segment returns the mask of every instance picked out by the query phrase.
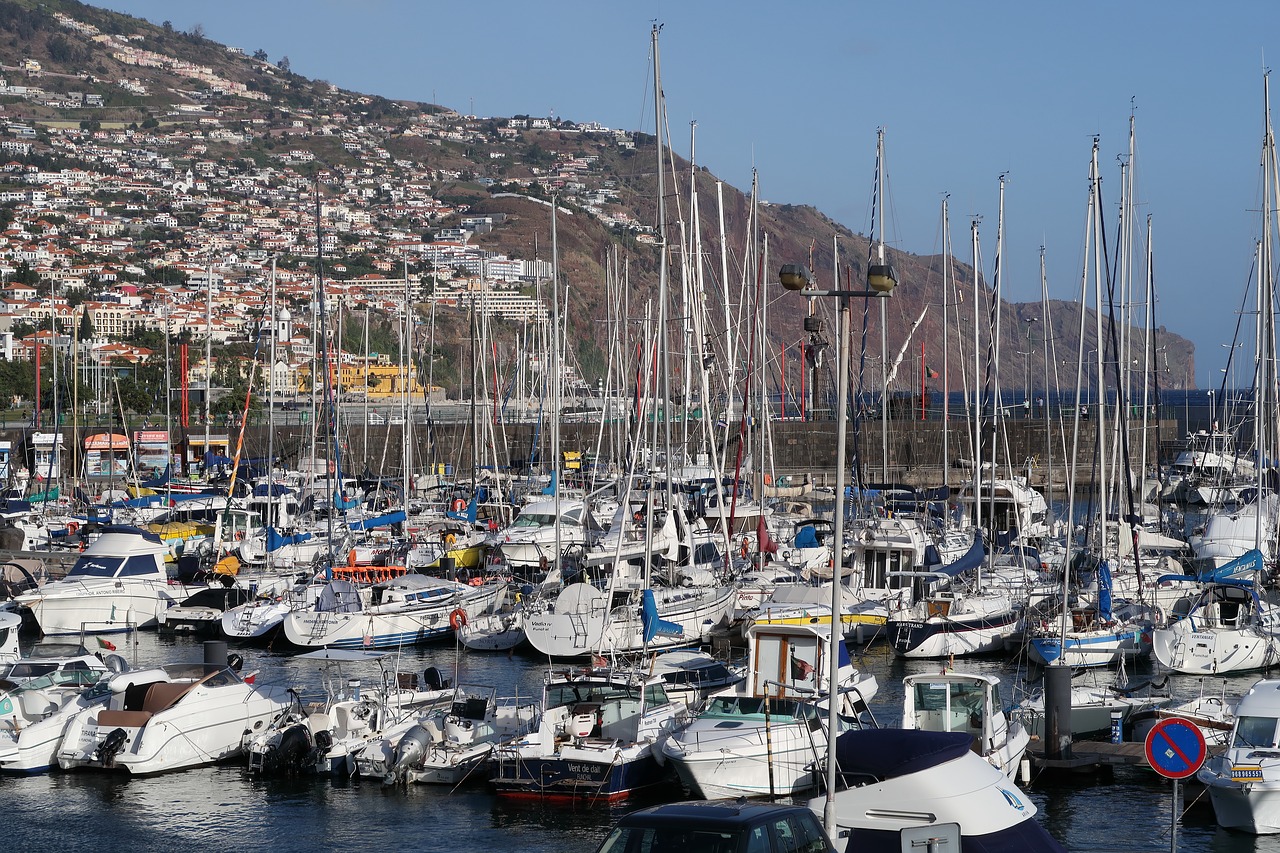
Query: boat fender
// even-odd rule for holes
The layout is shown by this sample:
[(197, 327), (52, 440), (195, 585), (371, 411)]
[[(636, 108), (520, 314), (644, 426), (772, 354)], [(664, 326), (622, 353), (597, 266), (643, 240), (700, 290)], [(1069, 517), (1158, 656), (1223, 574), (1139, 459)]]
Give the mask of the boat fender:
[(463, 608), (457, 608), (450, 613), (449, 622), (451, 626), (455, 631), (465, 626), (468, 620), (466, 612)]

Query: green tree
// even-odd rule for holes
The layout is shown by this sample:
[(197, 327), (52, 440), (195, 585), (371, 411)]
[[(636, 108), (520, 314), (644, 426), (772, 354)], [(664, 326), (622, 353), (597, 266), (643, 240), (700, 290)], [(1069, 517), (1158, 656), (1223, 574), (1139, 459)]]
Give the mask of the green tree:
[(94, 339), (95, 335), (95, 331), (88, 311), (82, 311), (78, 332), (78, 339), (81, 341), (90, 341)]

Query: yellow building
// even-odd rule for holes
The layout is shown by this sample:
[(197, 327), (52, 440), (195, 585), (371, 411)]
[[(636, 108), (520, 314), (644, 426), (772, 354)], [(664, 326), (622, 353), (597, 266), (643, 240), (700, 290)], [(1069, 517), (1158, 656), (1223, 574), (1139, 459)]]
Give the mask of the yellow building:
[[(407, 391), (413, 398), (420, 398), (424, 390), (417, 378), (415, 369), (403, 365), (387, 364), (384, 359), (372, 358), (366, 363), (362, 360), (347, 362), (333, 368), (334, 381), (339, 392), (342, 396), (365, 395), (371, 400), (385, 400), (402, 397)], [(311, 388), (311, 367), (305, 364), (297, 370), (297, 393), (308, 393)]]

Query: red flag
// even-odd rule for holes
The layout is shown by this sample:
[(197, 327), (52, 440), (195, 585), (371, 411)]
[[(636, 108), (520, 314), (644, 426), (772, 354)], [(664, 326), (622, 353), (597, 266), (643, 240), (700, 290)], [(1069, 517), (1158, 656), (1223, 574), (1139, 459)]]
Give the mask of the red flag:
[(115, 652), (118, 648), (111, 642), (98, 636), (97, 641), (100, 648)]

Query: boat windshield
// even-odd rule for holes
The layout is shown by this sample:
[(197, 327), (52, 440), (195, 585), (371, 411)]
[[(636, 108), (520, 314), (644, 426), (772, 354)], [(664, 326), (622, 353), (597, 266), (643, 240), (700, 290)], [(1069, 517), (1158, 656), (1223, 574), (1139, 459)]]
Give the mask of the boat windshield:
[[(766, 700), (762, 697), (726, 696), (712, 699), (704, 715), (740, 719), (746, 718), (764, 720), (766, 715)], [(785, 698), (769, 698), (767, 708), (767, 714), (771, 719), (786, 718), (809, 720), (817, 718), (817, 708), (813, 704)]]
[(136, 555), (130, 557), (100, 556), (81, 556), (67, 575), (67, 579), (92, 578), (137, 577), (157, 574), (157, 563), (152, 555)]
[(545, 707), (550, 708), (583, 703), (603, 703), (612, 699), (628, 699), (639, 700), (640, 696), (636, 690), (613, 684), (592, 683), (594, 684), (558, 684), (549, 686), (546, 691)]
[(510, 526), (513, 528), (524, 528), (545, 527), (552, 526), (556, 520), (554, 514), (526, 513), (521, 513)]
[(1237, 720), (1236, 726), (1232, 741), (1232, 748), (1273, 748), (1278, 745), (1276, 735), (1278, 718), (1269, 717), (1241, 716)]
[(59, 669), (24, 682), (16, 692), (64, 686), (87, 686), (95, 683), (102, 677), (102, 671), (85, 668), (76, 669)]

